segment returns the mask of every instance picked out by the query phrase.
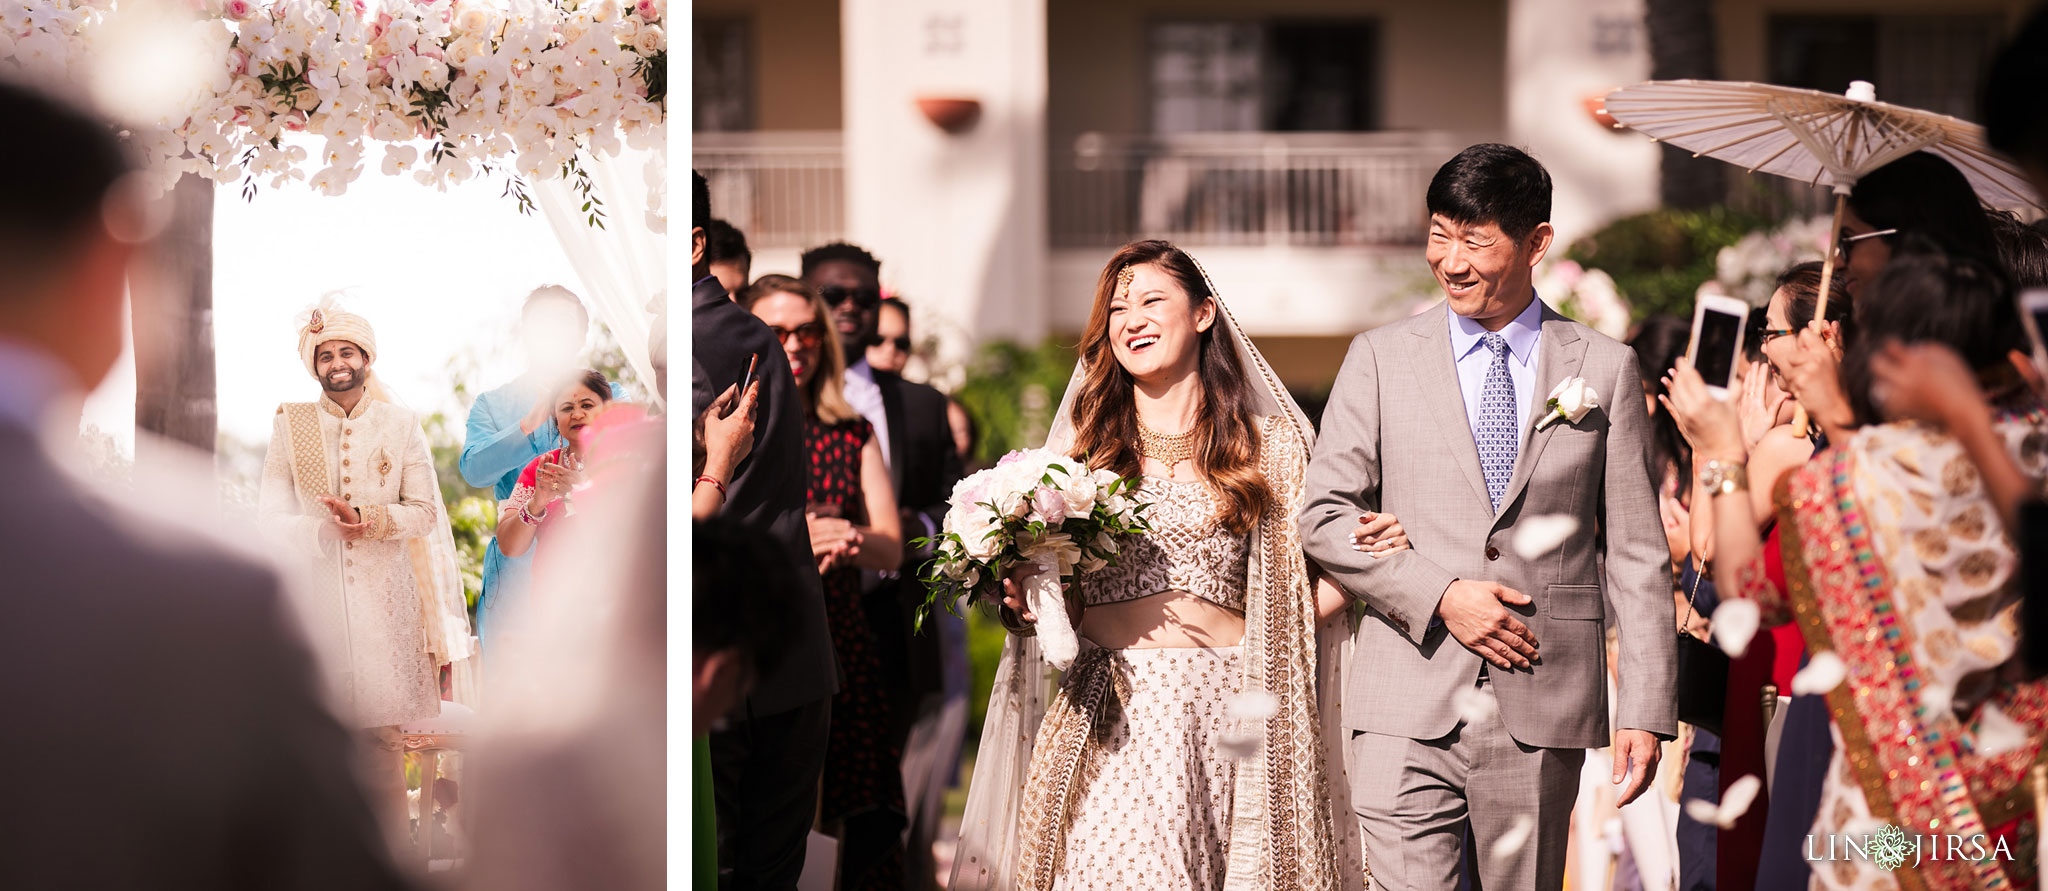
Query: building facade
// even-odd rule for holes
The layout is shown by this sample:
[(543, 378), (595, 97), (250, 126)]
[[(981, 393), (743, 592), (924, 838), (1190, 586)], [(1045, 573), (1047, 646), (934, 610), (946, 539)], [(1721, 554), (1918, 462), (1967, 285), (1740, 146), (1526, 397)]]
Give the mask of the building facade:
[[(1644, 0), (788, 0), (698, 0), (693, 9), (693, 159), (711, 182), (715, 212), (745, 230), (756, 254), (754, 273), (795, 272), (800, 249), (841, 238), (882, 257), (884, 285), (916, 306), (921, 337), (937, 338), (939, 368), (954, 365), (982, 341), (1072, 337), (1084, 322), (1100, 268), (1117, 246), (1137, 238), (1168, 238), (1193, 252), (1291, 387), (1312, 392), (1329, 384), (1351, 335), (1413, 311), (1435, 294), (1422, 254), (1425, 184), (1438, 165), (1468, 143), (1500, 140), (1529, 148), (1553, 173), (1560, 247), (1615, 218), (1657, 207), (1659, 152), (1647, 139), (1601, 125), (1594, 97), (1650, 76)], [(1875, 81), (1881, 99), (1970, 117), (1981, 66), (2027, 8), (2023, 0), (1720, 0), (1712, 5), (1720, 76), (1841, 91), (1852, 78)], [(1733, 176), (1731, 192), (1761, 187)]]

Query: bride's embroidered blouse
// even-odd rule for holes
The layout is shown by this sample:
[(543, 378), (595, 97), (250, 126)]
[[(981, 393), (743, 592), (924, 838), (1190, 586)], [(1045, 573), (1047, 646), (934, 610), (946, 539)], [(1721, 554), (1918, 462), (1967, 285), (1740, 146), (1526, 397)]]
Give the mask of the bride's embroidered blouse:
[(1246, 597), (1248, 535), (1231, 534), (1216, 518), (1218, 503), (1209, 484), (1201, 481), (1176, 481), (1144, 476), (1134, 497), (1152, 502), (1144, 514), (1151, 526), (1150, 534), (1124, 536), (1120, 541), (1117, 565), (1081, 575), (1074, 586), (1088, 606), (1127, 601), (1169, 591), (1184, 591), (1228, 609), (1244, 610)]

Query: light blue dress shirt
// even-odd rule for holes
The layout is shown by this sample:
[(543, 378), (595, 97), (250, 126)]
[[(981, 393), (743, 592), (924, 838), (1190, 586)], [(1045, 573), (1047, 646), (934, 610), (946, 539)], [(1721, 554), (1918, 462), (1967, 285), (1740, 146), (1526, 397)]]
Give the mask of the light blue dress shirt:
[[(471, 487), (492, 489), (494, 497), (501, 502), (511, 494), (524, 467), (540, 455), (564, 444), (551, 417), (530, 434), (520, 431), (520, 422), (543, 395), (544, 384), (536, 378), (524, 376), (480, 395), (473, 404), (468, 417), (463, 451), (457, 464), (460, 474)], [(494, 537), (486, 549), (476, 624), (479, 638), (487, 641), (491, 615), (523, 600), (530, 586), (531, 563), (539, 543), (518, 558), (504, 556)], [(616, 382), (611, 384), (614, 400), (624, 400), (624, 389)]]
[[(1493, 361), (1493, 353), (1484, 347), (1482, 337), (1486, 329), (1476, 321), (1457, 315), (1446, 303), (1451, 346), (1465, 408), (1476, 446), (1478, 439), (1478, 412), (1485, 380)], [(1517, 430), (1526, 432), (1530, 421), (1528, 417), (1535, 380), (1535, 363), (1541, 332), (1542, 302), (1539, 297), (1531, 300), (1529, 306), (1499, 331), (1509, 348), (1508, 368), (1516, 396)]]
[(40, 432), (60, 399), (75, 395), (75, 382), (71, 374), (42, 349), (0, 337), (0, 425), (14, 426)]

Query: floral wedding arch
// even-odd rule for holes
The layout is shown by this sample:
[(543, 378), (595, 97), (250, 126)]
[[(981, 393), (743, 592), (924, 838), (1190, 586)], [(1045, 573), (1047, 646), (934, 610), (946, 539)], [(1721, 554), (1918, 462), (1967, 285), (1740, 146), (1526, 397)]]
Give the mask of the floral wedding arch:
[[(622, 143), (647, 150), (662, 143), (666, 93), (665, 0), (217, 0), (154, 0), (180, 6), (153, 38), (180, 41), (201, 63), (195, 74), (148, 119), (125, 121), (156, 187), (166, 190), (187, 173), (243, 185), (244, 193), (301, 182), (327, 195), (342, 194), (381, 147), (377, 168), (444, 188), (481, 175), (506, 174), (506, 194), (530, 212), (526, 181), (562, 177), (578, 181), (590, 225), (602, 225), (603, 209), (581, 164), (618, 153)], [(0, 74), (56, 83), (84, 83), (115, 52), (106, 39), (117, 19), (141, 14), (153, 0), (0, 0)]]
[(613, 332), (641, 380), (653, 381), (650, 333), (660, 323), (665, 263), (666, 0), (0, 0), (0, 75), (87, 97), (118, 120), (153, 192), (166, 192), (188, 174), (204, 177), (253, 199), (259, 189), (299, 185), (340, 196), (369, 167), (445, 190), (477, 177), (499, 178), (521, 213), (543, 212), (588, 290), (585, 303)]

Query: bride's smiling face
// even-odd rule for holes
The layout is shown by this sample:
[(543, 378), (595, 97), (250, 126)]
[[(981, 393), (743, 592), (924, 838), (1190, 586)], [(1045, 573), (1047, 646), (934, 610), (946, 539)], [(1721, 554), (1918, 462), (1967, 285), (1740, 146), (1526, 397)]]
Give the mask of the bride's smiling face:
[(1213, 300), (1203, 299), (1198, 305), (1174, 277), (1153, 263), (1133, 266), (1133, 280), (1127, 292), (1112, 298), (1107, 313), (1112, 352), (1120, 365), (1138, 381), (1172, 380), (1195, 371), (1198, 364), (1202, 333), (1214, 325), (1216, 310)]

